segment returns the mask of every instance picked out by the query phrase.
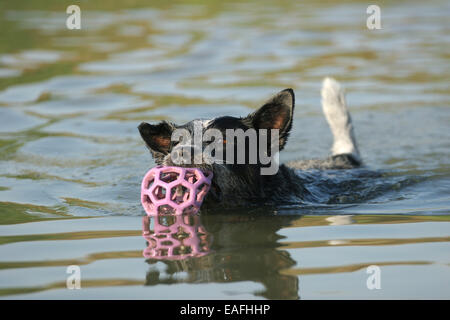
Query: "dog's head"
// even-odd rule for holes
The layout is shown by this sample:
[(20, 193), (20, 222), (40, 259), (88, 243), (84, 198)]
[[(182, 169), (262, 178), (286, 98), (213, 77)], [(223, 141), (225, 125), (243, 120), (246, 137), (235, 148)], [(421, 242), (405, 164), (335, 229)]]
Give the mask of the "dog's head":
[[(262, 160), (261, 155), (274, 157), (273, 146), (277, 145), (275, 151), (281, 151), (285, 146), (292, 126), (295, 101), (293, 89), (285, 89), (270, 99), (259, 109), (245, 117), (224, 116), (206, 120), (202, 119), (196, 119), (182, 125), (178, 125), (165, 121), (155, 124), (141, 123), (138, 128), (142, 138), (150, 151), (156, 163), (160, 165), (192, 167), (213, 171), (212, 187), (204, 203), (219, 202), (225, 204), (239, 204), (252, 199), (260, 199), (265, 197), (262, 181), (261, 168), (272, 165)], [(230, 138), (229, 131), (240, 133), (247, 133), (244, 138), (245, 143), (239, 144), (237, 136)], [(186, 134), (190, 136), (190, 140), (183, 140), (182, 136)], [(186, 149), (190, 150), (189, 157), (186, 159)], [(271, 137), (277, 137), (275, 142)], [(212, 142), (216, 148), (211, 148)], [(197, 137), (201, 137), (200, 144)], [(267, 136), (262, 137), (265, 131)], [(204, 152), (208, 150), (212, 152)]]

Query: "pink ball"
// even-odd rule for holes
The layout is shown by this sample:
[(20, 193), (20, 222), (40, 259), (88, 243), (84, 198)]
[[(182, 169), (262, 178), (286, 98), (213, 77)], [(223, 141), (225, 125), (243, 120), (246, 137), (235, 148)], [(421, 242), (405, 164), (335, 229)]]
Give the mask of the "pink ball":
[(186, 214), (193, 214), (198, 212), (203, 201), (210, 188), (211, 182), (213, 175), (211, 171), (204, 174), (200, 169), (194, 168), (187, 168), (168, 166), (158, 166), (149, 170), (144, 177), (141, 186), (141, 202), (147, 214), (152, 216), (160, 214), (173, 214), (177, 215)]

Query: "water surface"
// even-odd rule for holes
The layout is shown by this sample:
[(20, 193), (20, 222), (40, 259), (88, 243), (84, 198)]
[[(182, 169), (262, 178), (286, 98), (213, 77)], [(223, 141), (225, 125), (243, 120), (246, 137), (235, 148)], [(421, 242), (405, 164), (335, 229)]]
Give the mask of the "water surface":
[[(65, 4), (53, 0), (29, 2), (11, 1), (0, 3), (0, 229), (0, 298), (38, 299), (107, 299), (111, 298), (138, 299), (260, 299), (341, 299), (450, 298), (450, 217), (449, 44), (448, 3), (444, 1), (381, 3), (382, 30), (367, 30), (366, 1), (331, 3), (284, 1), (170, 1), (126, 1), (112, 5), (104, 2), (82, 3), (82, 30), (67, 30)], [(174, 252), (155, 251), (155, 240), (142, 238), (142, 210), (139, 200), (140, 180), (153, 163), (135, 128), (142, 121), (170, 120), (178, 123), (223, 115), (247, 115), (273, 94), (287, 87), (295, 88), (296, 100), (294, 128), (282, 157), (283, 161), (327, 157), (332, 138), (320, 108), (320, 84), (324, 76), (334, 76), (346, 87), (359, 147), (367, 168), (382, 174), (376, 178), (358, 179), (358, 190), (349, 185), (326, 203), (269, 208), (208, 212), (195, 217), (150, 222), (150, 227), (173, 228), (172, 243), (183, 242)], [(66, 267), (79, 264), (82, 274), (81, 290), (66, 290)], [(381, 267), (381, 290), (368, 290), (366, 268), (371, 265)]]

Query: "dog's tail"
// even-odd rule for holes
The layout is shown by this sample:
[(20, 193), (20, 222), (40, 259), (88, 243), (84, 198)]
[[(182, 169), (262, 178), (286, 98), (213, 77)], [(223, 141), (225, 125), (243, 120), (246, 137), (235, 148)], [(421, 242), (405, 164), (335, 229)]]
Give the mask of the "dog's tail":
[(332, 150), (332, 156), (348, 155), (351, 156), (359, 165), (361, 162), (359, 151), (354, 136), (353, 127), (351, 117), (346, 105), (345, 95), (343, 90), (338, 82), (332, 78), (325, 78), (323, 82), (321, 93), (322, 99), (322, 108), (333, 135), (334, 139)]

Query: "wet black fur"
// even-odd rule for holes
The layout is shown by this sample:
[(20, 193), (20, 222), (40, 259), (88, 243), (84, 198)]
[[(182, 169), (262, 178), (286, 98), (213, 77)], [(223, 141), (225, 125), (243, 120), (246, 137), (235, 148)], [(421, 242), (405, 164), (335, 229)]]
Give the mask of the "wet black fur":
[[(225, 207), (244, 206), (256, 206), (265, 204), (296, 203), (313, 201), (317, 200), (313, 192), (307, 188), (307, 179), (300, 173), (305, 170), (316, 169), (322, 170), (349, 169), (358, 167), (362, 164), (350, 154), (340, 154), (321, 160), (296, 161), (281, 165), (276, 175), (260, 175), (261, 164), (224, 164), (202, 165), (186, 165), (212, 170), (214, 174), (212, 186), (203, 206), (207, 208), (217, 206)], [(240, 128), (244, 130), (251, 128), (264, 129), (279, 129), (280, 135), (279, 144), (281, 152), (287, 142), (293, 123), (293, 115), (295, 103), (295, 97), (292, 89), (285, 89), (268, 101), (256, 111), (243, 118), (225, 116), (209, 120), (204, 129), (215, 128), (225, 133), (225, 129), (235, 129)], [(151, 152), (156, 163), (166, 165), (173, 165), (170, 161), (170, 151), (177, 143), (170, 141), (171, 133), (175, 128), (184, 128), (192, 132), (194, 127), (194, 121), (206, 121), (204, 120), (194, 120), (181, 126), (164, 121), (154, 125), (143, 122), (138, 127), (142, 138)]]

